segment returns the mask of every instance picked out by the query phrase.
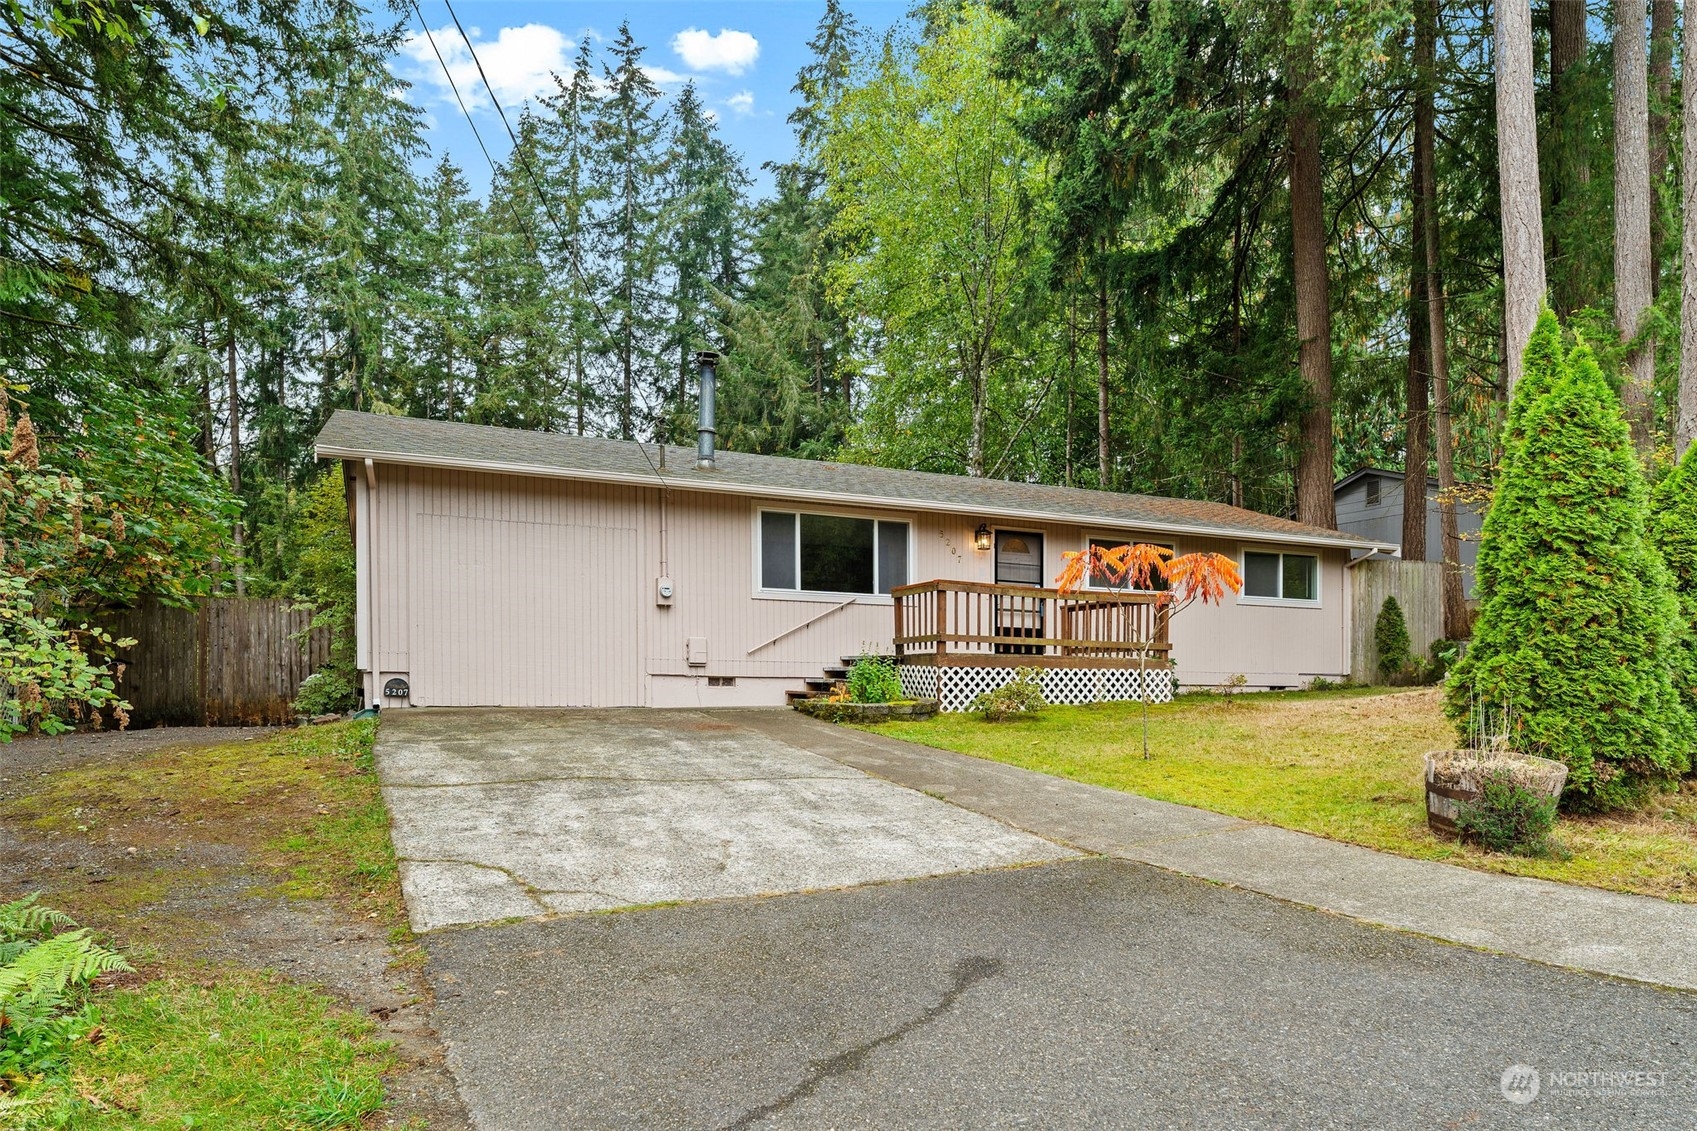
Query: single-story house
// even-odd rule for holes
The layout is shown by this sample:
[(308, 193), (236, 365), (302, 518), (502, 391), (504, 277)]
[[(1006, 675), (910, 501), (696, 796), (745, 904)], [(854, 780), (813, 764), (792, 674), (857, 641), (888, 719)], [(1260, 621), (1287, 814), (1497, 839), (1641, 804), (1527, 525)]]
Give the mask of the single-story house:
[[(1333, 487), (1339, 530), (1375, 542), (1387, 542), (1400, 546), (1403, 534), (1404, 496), (1405, 477), (1401, 471), (1364, 467), (1338, 480)], [(1465, 594), (1474, 597), (1474, 582), (1482, 514), (1479, 506), (1462, 504), (1456, 507), (1457, 526), (1460, 537), (1459, 555)], [(1424, 502), (1426, 514), (1426, 560), (1439, 561), (1442, 555), (1441, 526), (1437, 479), (1428, 478)]]
[[(1216, 685), (1242, 674), (1250, 687), (1295, 687), (1350, 671), (1350, 556), (1396, 545), (1220, 504), (712, 450), (709, 416), (699, 449), (338, 411), (317, 438), (317, 455), (343, 464), (358, 562), (358, 663), (368, 704), (649, 707), (771, 705), (841, 674), (845, 658), (873, 652), (896, 656), (904, 687), (955, 708), (1024, 667), (1039, 667), (1050, 699), (1071, 702), (1172, 694), (1171, 657), (1182, 685)], [(1093, 582), (1067, 597), (1048, 587), (1063, 568), (1062, 552), (1130, 540), (1229, 554), (1246, 576), (1245, 592), (1221, 606), (1196, 605), (1170, 622), (1153, 595)]]

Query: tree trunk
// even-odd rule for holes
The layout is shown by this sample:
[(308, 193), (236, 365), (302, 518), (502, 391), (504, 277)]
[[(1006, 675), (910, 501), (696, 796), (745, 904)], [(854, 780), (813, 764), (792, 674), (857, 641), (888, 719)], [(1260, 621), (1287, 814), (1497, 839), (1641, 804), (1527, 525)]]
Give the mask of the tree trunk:
[(1551, 283), (1553, 306), (1563, 319), (1594, 301), (1587, 284), (1592, 275), (1575, 257), (1582, 245), (1569, 247), (1563, 236), (1564, 203), (1575, 197), (1590, 180), (1588, 144), (1580, 86), (1587, 45), (1587, 13), (1585, 0), (1550, 0), (1551, 140), (1551, 208), (1553, 216), (1550, 249), (1554, 275)]
[(1661, 289), (1662, 257), (1667, 236), (1660, 192), (1667, 179), (1670, 155), (1669, 125), (1672, 101), (1673, 49), (1675, 14), (1674, 0), (1652, 0), (1649, 57), (1650, 93), (1649, 152), (1651, 244), (1650, 251), (1652, 295), (1659, 294)]
[(1452, 640), (1467, 636), (1471, 626), (1460, 564), (1460, 542), (1454, 495), (1456, 486), (1445, 314), (1445, 299), (1440, 242), (1435, 169), (1435, 130), (1434, 113), (1436, 82), (1435, 50), (1438, 7), (1443, 0), (1418, 0), (1415, 9), (1415, 55), (1418, 78), (1415, 115), (1416, 153), (1424, 162), (1417, 206), (1422, 216), (1428, 309), (1428, 326), (1435, 420), (1441, 547), (1443, 565), (1442, 586), (1444, 636)]
[[(1682, 457), (1697, 437), (1697, 146), (1689, 139), (1697, 139), (1697, 81), (1682, 81), (1682, 115), (1684, 144), (1682, 164), (1683, 230), (1682, 249), (1681, 348), (1674, 435), (1676, 455)], [(1697, 16), (1695, 12), (1688, 12), (1684, 23), (1682, 56), (1686, 61), (1697, 58)]]
[(1099, 278), (1096, 309), (1098, 409), (1098, 489), (1111, 490), (1110, 419), (1109, 383), (1110, 367), (1109, 333), (1110, 329), (1108, 288), (1105, 267), (1099, 271)]
[(1296, 319), (1300, 366), (1309, 402), (1302, 419), (1301, 449), (1297, 468), (1297, 519), (1302, 523), (1336, 529), (1332, 411), (1332, 357), (1326, 253), (1326, 240), (1319, 130), (1306, 95), (1313, 48), (1306, 43), (1294, 50), (1288, 90), (1289, 174)]
[(981, 352), (972, 360), (972, 374), (970, 380), (970, 426), (968, 444), (968, 474), (973, 477), (983, 477), (985, 473), (984, 460), (984, 444), (986, 405), (986, 366)]
[[(1615, 201), (1615, 324), (1623, 342), (1637, 337), (1652, 299), (1647, 67), (1643, 0), (1616, 0), (1616, 25), (1613, 45), (1614, 67)], [(1641, 455), (1647, 455), (1653, 443), (1653, 416), (1654, 344), (1648, 341), (1627, 354), (1627, 375), (1621, 393), (1635, 445)]]
[(1076, 305), (1074, 295), (1069, 293), (1066, 306), (1068, 359), (1065, 398), (1065, 431), (1063, 484), (1068, 487), (1074, 486), (1075, 391), (1078, 357), (1078, 328), (1076, 318)]
[[(198, 444), (209, 469), (216, 475), (218, 470), (214, 425), (214, 414), (212, 401), (209, 357), (202, 357), (199, 367), (200, 372), (199, 405), (199, 429)], [(204, 321), (197, 323), (197, 341), (202, 354), (206, 354), (209, 347), (207, 331)]]
[(1414, 154), (1411, 164), (1411, 198), (1419, 203), (1413, 208), (1410, 227), (1411, 249), (1408, 353), (1405, 380), (1405, 429), (1402, 546), (1402, 557), (1410, 562), (1427, 560), (1427, 494), (1429, 451), (1429, 396), (1430, 344), (1427, 252), (1423, 203), (1428, 198), (1423, 179), (1431, 162), (1423, 147), (1434, 142), (1433, 104), (1416, 93)]
[(1524, 353), (1546, 292), (1542, 214), (1539, 184), (1532, 36), (1529, 3), (1506, 2), (1495, 4), (1497, 119), (1503, 247), (1504, 304), (1503, 393), (1511, 394), (1521, 375)]
[[(226, 365), (230, 444), (229, 479), (232, 494), (239, 497), (241, 486), (241, 459), (242, 443), (240, 413), (241, 409), (238, 378), (238, 356), (233, 320), (228, 325), (226, 348)], [(245, 596), (243, 524), (239, 516), (234, 523), (234, 577), (237, 597)]]

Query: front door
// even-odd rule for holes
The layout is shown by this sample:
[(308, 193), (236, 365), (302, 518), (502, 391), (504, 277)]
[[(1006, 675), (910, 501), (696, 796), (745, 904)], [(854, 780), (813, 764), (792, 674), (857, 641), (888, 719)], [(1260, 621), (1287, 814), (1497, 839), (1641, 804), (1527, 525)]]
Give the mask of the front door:
[[(995, 537), (995, 580), (996, 584), (1042, 588), (1044, 579), (1043, 535), (1039, 533), (998, 530)], [(995, 598), (996, 637), (1039, 638), (1044, 635), (1044, 604), (1041, 597), (998, 594)], [(993, 651), (1002, 654), (1026, 655), (1043, 653), (1042, 646), (997, 641)]]

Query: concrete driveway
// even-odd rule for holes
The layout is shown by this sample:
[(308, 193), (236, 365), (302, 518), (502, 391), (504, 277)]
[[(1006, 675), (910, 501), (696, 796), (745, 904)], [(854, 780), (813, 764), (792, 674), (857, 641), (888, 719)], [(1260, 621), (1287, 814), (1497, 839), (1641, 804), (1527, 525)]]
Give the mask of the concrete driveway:
[(375, 752), (414, 930), (631, 906), (823, 889), (1063, 859), (1077, 853), (977, 814), (878, 778), (731, 721), (698, 712), (641, 710), (553, 711), (420, 709), (385, 713)]

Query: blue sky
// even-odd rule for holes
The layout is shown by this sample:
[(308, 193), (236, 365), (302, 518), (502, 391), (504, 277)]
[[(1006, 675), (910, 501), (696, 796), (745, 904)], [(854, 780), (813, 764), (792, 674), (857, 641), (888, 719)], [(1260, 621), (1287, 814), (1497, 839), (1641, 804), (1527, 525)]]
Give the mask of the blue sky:
[[(790, 92), (797, 70), (809, 60), (807, 45), (823, 9), (823, 0), (744, 0), (740, 2), (653, 0), (611, 3), (600, 0), (454, 0), (456, 10), (502, 106), (513, 121), (524, 102), (553, 89), (551, 72), (569, 73), (577, 42), (586, 34), (599, 41), (611, 41), (621, 21), (629, 19), (634, 37), (648, 48), (642, 60), (659, 86), (671, 96), (692, 78), (729, 144), (742, 155), (761, 193), (771, 185), (759, 168), (763, 162), (786, 160), (793, 151), (793, 134), (785, 119), (796, 101)], [(489, 181), (489, 168), (415, 17), (408, 23), (412, 36), (392, 64), (396, 74), (411, 83), (410, 98), (426, 111), (427, 136), (434, 157), (447, 151), (480, 196)], [(419, 0), (419, 6), (494, 159), (503, 160), (511, 145), (443, 0)], [(876, 35), (903, 19), (912, 0), (850, 0), (846, 5), (864, 30)]]

